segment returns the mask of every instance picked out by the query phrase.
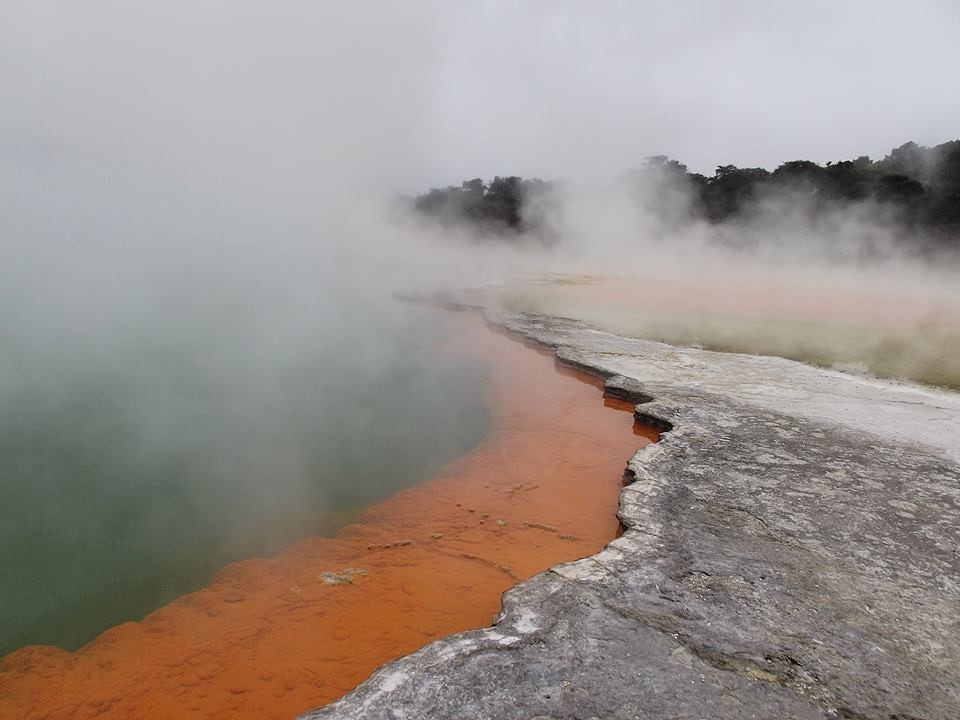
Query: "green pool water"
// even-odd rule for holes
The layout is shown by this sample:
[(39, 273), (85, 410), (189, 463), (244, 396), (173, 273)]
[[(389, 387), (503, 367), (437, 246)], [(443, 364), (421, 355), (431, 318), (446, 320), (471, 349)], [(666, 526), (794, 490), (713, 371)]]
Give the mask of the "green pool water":
[(41, 333), (6, 332), (0, 360), (0, 655), (34, 642), (76, 649), (110, 626), (141, 617), (175, 597), (203, 586), (215, 571), (234, 560), (273, 553), (300, 537), (333, 532), (366, 505), (434, 474), (443, 463), (469, 450), (484, 434), (487, 420), (481, 397), (483, 370), (460, 356), (437, 351), (437, 343), (455, 317), (382, 299), (287, 317), (250, 320), (243, 308), (198, 317), (189, 313), (165, 328), (112, 327), (106, 335), (37, 341)]

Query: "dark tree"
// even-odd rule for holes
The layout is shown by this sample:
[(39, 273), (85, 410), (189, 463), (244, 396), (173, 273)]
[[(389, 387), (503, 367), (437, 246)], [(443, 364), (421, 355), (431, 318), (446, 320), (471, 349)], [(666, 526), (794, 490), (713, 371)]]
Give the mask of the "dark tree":
[(647, 157), (639, 169), (627, 173), (626, 180), (634, 186), (639, 201), (647, 214), (657, 218), (666, 225), (674, 225), (702, 215), (701, 196), (704, 176), (689, 173), (686, 165), (663, 155)]
[(703, 189), (703, 204), (707, 218), (715, 222), (723, 221), (743, 211), (755, 198), (757, 189), (771, 174), (763, 168), (739, 168), (733, 165), (718, 166), (713, 177), (708, 178)]

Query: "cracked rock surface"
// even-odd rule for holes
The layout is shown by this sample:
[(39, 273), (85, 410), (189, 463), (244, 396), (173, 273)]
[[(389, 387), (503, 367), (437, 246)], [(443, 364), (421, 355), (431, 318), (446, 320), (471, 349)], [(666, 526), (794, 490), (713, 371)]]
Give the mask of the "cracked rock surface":
[(609, 335), (572, 321), (532, 315), (498, 317), (507, 328), (557, 350), (558, 361), (604, 376), (609, 393), (637, 403), (637, 416), (666, 430), (660, 441), (630, 457), (618, 513), (626, 532), (595, 556), (555, 567), (506, 592), (502, 611), (492, 627), (444, 638), (382, 668), (346, 697), (306, 716), (314, 720), (338, 718), (580, 718), (846, 718), (852, 720), (954, 720), (960, 717), (960, 394), (841, 375), (776, 358), (713, 353)]

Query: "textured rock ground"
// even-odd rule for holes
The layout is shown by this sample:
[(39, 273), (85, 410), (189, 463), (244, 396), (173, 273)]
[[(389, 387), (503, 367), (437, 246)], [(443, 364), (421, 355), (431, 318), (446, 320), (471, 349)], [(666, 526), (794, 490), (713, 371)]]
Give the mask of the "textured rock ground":
[(561, 319), (518, 315), (499, 318), (508, 328), (557, 349), (558, 360), (607, 377), (608, 392), (638, 403), (637, 414), (668, 429), (658, 444), (639, 451), (629, 460), (619, 514), (626, 531), (596, 556), (557, 567), (509, 590), (493, 627), (446, 638), (386, 666), (343, 699), (306, 716), (313, 719), (352, 718), (830, 718), (901, 720), (960, 719), (960, 395), (842, 375), (779, 359), (713, 353), (618, 337)]

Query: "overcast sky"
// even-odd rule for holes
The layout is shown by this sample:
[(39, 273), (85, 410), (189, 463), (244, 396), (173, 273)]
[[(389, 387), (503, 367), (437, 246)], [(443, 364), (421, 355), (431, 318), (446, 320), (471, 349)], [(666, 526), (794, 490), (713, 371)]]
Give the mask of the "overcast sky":
[(831, 160), (866, 154), (877, 157), (910, 138), (929, 145), (960, 137), (960, 4), (956, 0), (779, 2), (749, 1), (596, 2), (551, 0), (516, 2), (337, 2), (278, 0), (87, 0), (6, 0), (0, 7), (0, 148), (8, 186), (36, 165), (76, 165), (84, 176), (134, 173), (200, 189), (284, 184), (293, 198), (343, 184), (406, 191), (493, 174), (593, 178), (614, 176), (651, 154), (667, 154), (708, 175), (720, 163), (772, 167), (788, 159)]

